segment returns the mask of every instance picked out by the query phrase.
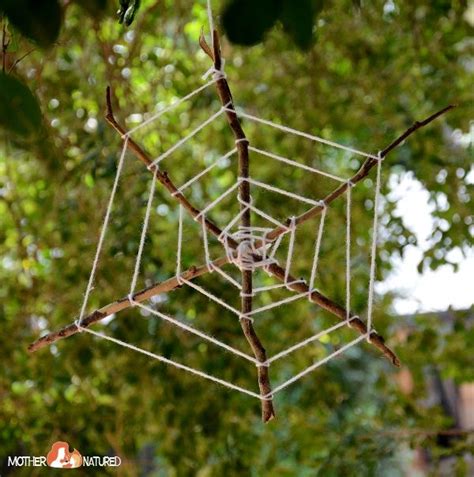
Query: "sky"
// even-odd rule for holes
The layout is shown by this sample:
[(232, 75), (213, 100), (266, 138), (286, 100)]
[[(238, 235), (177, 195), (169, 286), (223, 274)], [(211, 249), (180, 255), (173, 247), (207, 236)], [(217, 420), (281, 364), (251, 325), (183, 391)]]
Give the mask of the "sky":
[[(433, 227), (431, 213), (433, 206), (429, 204), (429, 192), (410, 174), (405, 174), (401, 181), (393, 181), (393, 185), (390, 198), (398, 200), (396, 212), (402, 218), (404, 225), (412, 231), (418, 238), (420, 245), (407, 247), (404, 258), (395, 260), (395, 269), (378, 288), (378, 292), (396, 291), (401, 296), (394, 301), (394, 311), (398, 314), (410, 314), (418, 312), (444, 311), (450, 307), (456, 309), (465, 309), (471, 307), (474, 303), (474, 246), (469, 250), (466, 258), (459, 249), (452, 250), (449, 254), (449, 260), (459, 263), (459, 268), (455, 273), (452, 266), (448, 265), (443, 266), (435, 271), (428, 271), (421, 274), (416, 270), (423, 253), (423, 248), (427, 246)], [(466, 181), (470, 184), (474, 183), (474, 168), (468, 175)], [(472, 141), (473, 134), (469, 140)]]

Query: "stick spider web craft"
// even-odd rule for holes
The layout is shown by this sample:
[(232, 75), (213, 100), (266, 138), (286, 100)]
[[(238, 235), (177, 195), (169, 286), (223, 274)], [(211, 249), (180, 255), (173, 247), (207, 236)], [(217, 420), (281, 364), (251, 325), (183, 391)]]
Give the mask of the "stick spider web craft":
[[(82, 332), (86, 332), (252, 397), (261, 401), (263, 422), (267, 422), (275, 416), (272, 398), (277, 393), (338, 355), (364, 340), (376, 348), (395, 366), (399, 366), (399, 359), (373, 327), (372, 319), (376, 257), (378, 203), (380, 195), (382, 162), (386, 156), (416, 130), (432, 121), (453, 107), (449, 106), (420, 122), (415, 123), (385, 149), (376, 154), (370, 154), (236, 110), (223, 66), (218, 35), (212, 24), (211, 16), (212, 46), (208, 45), (201, 35), (200, 45), (213, 62), (210, 81), (129, 131), (125, 130), (117, 121), (113, 113), (110, 88), (107, 89), (107, 121), (122, 137), (123, 145), (90, 276), (79, 317), (75, 322), (57, 331), (48, 333), (29, 346), (29, 351), (35, 351), (60, 339)], [(153, 176), (151, 183), (136, 261), (128, 295), (87, 315), (86, 311), (127, 150), (143, 162)], [(256, 366), (259, 389), (258, 393), (91, 329), (92, 324), (129, 307), (136, 307), (213, 344)], [(226, 159), (236, 154), (238, 158), (238, 176), (236, 181), (218, 197), (200, 210), (186, 196), (189, 187), (217, 165), (213, 163), (178, 188), (159, 164), (214, 120), (222, 116), (226, 118), (234, 137), (235, 145), (224, 157)], [(343, 178), (253, 146), (247, 138), (240, 122), (242, 117), (257, 124), (262, 124), (304, 139), (321, 143), (328, 147), (343, 149), (351, 154), (364, 157), (365, 161), (359, 170), (350, 178)], [(157, 183), (161, 184), (179, 204), (179, 212), (176, 274), (171, 278), (136, 292), (136, 287)], [(244, 352), (144, 303), (156, 295), (169, 292), (181, 286), (186, 286), (205, 296), (237, 317), (253, 354)], [(299, 299), (305, 299), (337, 317), (337, 323), (269, 357), (253, 326), (254, 317), (260, 313)], [(365, 321), (351, 312), (351, 266), (351, 206), (352, 188), (369, 174), (374, 167), (376, 172), (367, 308), (367, 315)], [(132, 137), (133, 133), (213, 85), (217, 88), (221, 108), (157, 158), (152, 159)], [(321, 293), (316, 286), (318, 260), (329, 205), (343, 194), (346, 198), (346, 300), (345, 308)], [(249, 165), (250, 153), (292, 166), (339, 182), (338, 187), (324, 197), (316, 199), (285, 190), (252, 178)], [(269, 371), (272, 363), (342, 327), (350, 327), (358, 336), (340, 348), (273, 388), (270, 384)], [(295, 249), (295, 234), (298, 227), (316, 217), (320, 217), (314, 240), (314, 251), (307, 279), (297, 279), (290, 273)], [(256, 189), (266, 190), (303, 203), (307, 208), (305, 212), (281, 221), (259, 208), (250, 193)], [(205, 264), (186, 269), (182, 268), (183, 234), (183, 221), (186, 212), (202, 230)], [(239, 310), (193, 281), (208, 273), (216, 273), (231, 284), (240, 295), (241, 305)], [(210, 212), (219, 202), (235, 195), (239, 204), (239, 213), (222, 229), (210, 217)], [(254, 297), (260, 293), (278, 288), (287, 289), (291, 294), (287, 298), (254, 308)], [(210, 256), (208, 234), (218, 239), (222, 247), (222, 257), (215, 259)], [(265, 273), (276, 281), (272, 285), (257, 287), (253, 286), (253, 277), (259, 273)], [(288, 239), (287, 253), (284, 261), (276, 259), (283, 237)], [(238, 269), (241, 279), (237, 280), (221, 268), (231, 263)], [(263, 218), (271, 227), (252, 226), (253, 217)]]

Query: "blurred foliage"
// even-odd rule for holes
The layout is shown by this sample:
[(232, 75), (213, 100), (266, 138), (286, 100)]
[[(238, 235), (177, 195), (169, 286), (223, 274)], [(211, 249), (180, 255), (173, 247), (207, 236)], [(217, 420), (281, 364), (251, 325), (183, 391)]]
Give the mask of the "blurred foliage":
[(14, 26), (17, 30), (27, 38), (31, 40), (41, 47), (50, 47), (57, 39), (60, 31), (62, 19), (62, 14), (61, 7), (58, 0), (44, 0), (40, 1), (34, 0), (2, 0), (0, 4), (0, 11), (8, 18), (10, 25)]
[[(458, 383), (471, 381), (472, 311), (447, 321), (435, 315), (411, 321), (391, 314), (392, 293), (377, 298), (375, 322), (414, 377), (413, 391), (403, 395), (397, 383), (397, 372), (368, 345), (361, 344), (277, 396), (277, 419), (265, 426), (260, 423), (259, 403), (85, 335), (78, 335), (30, 356), (25, 347), (40, 334), (71, 322), (79, 311), (119, 153), (120, 139), (103, 120), (105, 86), (112, 85), (117, 118), (129, 128), (201, 84), (201, 74), (209, 68), (209, 60), (198, 47), (198, 37), (207, 20), (205, 1), (145, 0), (129, 29), (117, 23), (115, 2), (61, 2), (63, 27), (45, 31), (25, 18), (4, 23), (8, 46), (2, 58), (4, 65), (0, 92), (0, 119), (5, 127), (0, 134), (0, 311), (2, 371), (0, 375), (0, 458), (15, 454), (43, 455), (56, 439), (66, 440), (86, 455), (118, 453), (124, 461), (116, 475), (188, 476), (239, 475), (402, 476), (415, 448), (424, 448), (432, 458), (434, 472), (446, 455), (455, 458), (458, 475), (467, 475), (463, 458), (470, 441), (465, 436), (444, 447), (432, 432), (455, 425), (436, 402), (431, 402), (424, 382), (430, 369)], [(311, 3), (316, 22), (312, 30), (319, 40), (305, 51), (289, 45), (287, 31), (300, 45), (307, 45), (309, 23), (303, 1), (298, 14), (278, 9), (278, 21), (266, 21), (264, 43), (245, 49), (223, 40), (226, 71), (237, 103), (248, 111), (365, 150), (381, 150), (411, 124), (452, 102), (459, 104), (455, 110), (413, 136), (387, 158), (384, 167), (384, 208), (378, 277), (380, 281), (392, 271), (394, 260), (418, 244), (416, 235), (403, 222), (391, 193), (407, 174), (429, 191), (434, 227), (419, 268), (455, 265), (450, 252), (465, 253), (472, 245), (472, 138), (472, 121), (472, 20), (465, 1), (373, 1), (333, 0), (319, 10)], [(149, 172), (131, 155), (127, 161), (90, 307), (98, 307), (127, 294), (150, 183)], [(250, 388), (255, 385), (255, 369), (136, 310), (127, 310), (96, 329)], [(143, 261), (140, 287), (174, 274), (178, 210), (159, 186)], [(361, 165), (357, 158), (244, 121), (244, 127), (254, 145), (345, 177)], [(334, 322), (330, 316), (300, 300), (259, 317), (255, 325), (270, 355)], [(236, 319), (185, 287), (155, 301), (154, 306), (243, 349), (247, 349)], [(373, 185), (373, 174), (353, 191), (353, 309), (363, 315), (366, 306)], [(163, 163), (178, 185), (233, 147), (233, 141), (225, 121), (217, 120)], [(135, 136), (154, 157), (182, 137), (219, 106), (211, 89)], [(330, 207), (318, 275), (321, 290), (343, 304), (345, 295), (343, 234), (345, 203), (343, 198)], [(261, 180), (319, 199), (336, 184), (252, 155), (252, 173)], [(346, 329), (272, 367), (273, 383), (281, 382), (354, 336)], [(189, 189), (188, 197), (200, 207), (214, 199), (237, 178), (234, 157)], [(300, 204), (278, 200), (271, 193), (255, 192), (256, 204), (280, 220), (302, 210)], [(294, 274), (307, 274), (313, 241), (317, 220), (299, 232)], [(204, 260), (199, 226), (187, 220), (183, 261), (188, 265)], [(231, 303), (238, 297), (216, 274), (198, 281)], [(221, 226), (231, 220), (237, 205), (230, 200), (210, 213)], [(281, 297), (263, 293), (258, 305)], [(32, 467), (17, 475), (37, 475)], [(212, 256), (221, 253), (211, 240)], [(0, 1), (4, 13), (11, 3)], [(35, 47), (55, 43), (46, 51)], [(43, 114), (40, 125), (36, 100)]]
[(0, 73), (0, 122), (13, 133), (25, 136), (34, 135), (41, 128), (42, 120), (40, 107), (36, 99), (25, 85), (15, 78), (4, 73)]
[(250, 0), (230, 0), (225, 8), (222, 16), (223, 26), (230, 41), (240, 45), (252, 45), (262, 42), (266, 34), (279, 20), (286, 31), (300, 48), (307, 49), (312, 45), (314, 22), (316, 16), (322, 9), (324, 5), (324, 0), (301, 0), (297, 2), (290, 0), (264, 0), (257, 2)]

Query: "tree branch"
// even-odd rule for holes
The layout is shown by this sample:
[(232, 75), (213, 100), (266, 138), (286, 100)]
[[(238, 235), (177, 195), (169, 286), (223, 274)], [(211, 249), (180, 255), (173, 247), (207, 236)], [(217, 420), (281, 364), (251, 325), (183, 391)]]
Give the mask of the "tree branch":
[[(307, 299), (336, 316), (342, 321), (347, 320), (347, 314), (345, 308), (339, 305), (314, 289)], [(385, 339), (373, 330), (370, 335), (370, 343), (381, 351), (390, 361), (394, 365), (400, 367), (400, 361), (396, 355), (385, 343)], [(300, 293), (309, 293), (310, 289), (306, 283), (298, 281), (290, 274), (287, 279), (288, 283), (295, 282), (289, 285), (290, 290)], [(367, 334), (367, 328), (364, 322), (351, 313), (350, 316), (351, 320), (350, 327), (356, 330), (362, 335)], [(270, 264), (267, 269), (270, 274), (282, 281), (285, 281), (285, 269), (276, 264)]]
[[(108, 316), (128, 308), (132, 306), (128, 297), (126, 296), (99, 309), (86, 316), (81, 323), (82, 328), (86, 328), (95, 323), (102, 320)], [(34, 352), (59, 340), (74, 335), (80, 331), (76, 324), (72, 323), (58, 330), (44, 335), (28, 346), (28, 352)], [(181, 286), (175, 276), (165, 281), (153, 284), (153, 285), (135, 293), (132, 298), (137, 302), (143, 302), (159, 294), (170, 292)], [(182, 273), (182, 277), (187, 280), (192, 280), (209, 272), (207, 265), (202, 265), (198, 267), (192, 267)], [(223, 257), (212, 262), (213, 265), (221, 267), (229, 262), (227, 257)]]
[[(325, 205), (328, 205), (336, 199), (345, 193), (349, 186), (349, 182), (356, 184), (367, 177), (372, 168), (377, 164), (377, 159), (368, 158), (357, 172), (346, 182), (342, 184), (324, 198)], [(380, 153), (381, 157), (384, 158), (394, 149), (399, 145), (409, 136), (422, 127), (430, 123), (446, 112), (457, 106), (455, 105), (450, 105), (433, 114), (421, 122), (417, 121)], [(317, 205), (295, 218), (295, 225), (300, 225), (317, 216), (322, 212), (324, 207)], [(276, 227), (266, 235), (267, 240), (275, 240), (288, 230), (282, 227)], [(284, 225), (289, 225), (291, 220), (289, 217), (284, 223)]]
[[(156, 173), (157, 179), (184, 208), (194, 219), (202, 212), (192, 205), (178, 189), (169, 177), (166, 171), (162, 171), (156, 166), (152, 165), (153, 162), (147, 153), (129, 136), (127, 143), (127, 148), (134, 153), (136, 157), (142, 161), (152, 173)], [(109, 124), (124, 138), (127, 132), (116, 120), (114, 116), (111, 97), (111, 89), (108, 85), (106, 92), (106, 102), (107, 106), (106, 119)], [(205, 225), (207, 231), (216, 237), (220, 237), (222, 230), (216, 224), (206, 217), (204, 217)], [(230, 236), (228, 240), (230, 246), (234, 248), (238, 245)]]
[[(225, 77), (221, 77), (216, 83), (217, 92), (222, 105), (226, 107), (226, 117), (235, 139), (238, 152), (238, 177), (249, 178), (249, 145), (239, 119), (235, 111), (233, 100), (229, 85)], [(263, 363), (267, 360), (266, 351), (256, 333), (251, 319), (242, 318), (240, 321), (241, 327), (256, 359)], [(244, 315), (252, 311), (252, 294), (253, 290), (252, 281), (252, 270), (242, 270), (242, 287), (241, 310)], [(246, 181), (242, 181), (239, 185), (239, 197), (244, 202), (239, 205), (242, 212), (241, 223), (242, 227), (251, 227), (251, 213), (244, 203), (250, 203), (250, 184)], [(257, 366), (258, 382), (261, 395), (270, 395), (271, 389), (268, 366)], [(219, 36), (215, 29), (213, 33), (213, 45), (212, 58), (215, 69), (218, 75), (222, 66)], [(275, 417), (275, 413), (272, 400), (264, 399), (261, 402), (263, 422), (267, 422)], [(211, 51), (202, 34), (199, 43), (208, 56)]]

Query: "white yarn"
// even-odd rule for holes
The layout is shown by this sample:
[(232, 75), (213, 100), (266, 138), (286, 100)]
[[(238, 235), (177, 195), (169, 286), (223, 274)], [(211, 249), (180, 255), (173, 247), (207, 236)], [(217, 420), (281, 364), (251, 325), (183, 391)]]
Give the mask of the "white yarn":
[(226, 75), (224, 71), (225, 61), (224, 59), (221, 59), (221, 64), (220, 69), (216, 69), (214, 65), (209, 68), (203, 76), (202, 74), (202, 79), (205, 80), (210, 76), (216, 81), (226, 78)]
[(235, 287), (240, 290), (242, 290), (242, 287), (240, 283), (239, 283), (229, 275), (225, 272), (219, 267), (217, 267), (214, 263), (213, 265), (213, 269), (221, 275)]
[(201, 221), (201, 217), (205, 215), (206, 213), (230, 194), (239, 187), (241, 181), (239, 180), (235, 183), (225, 191), (217, 198), (207, 206), (198, 213), (194, 218), (195, 221)]
[(376, 250), (377, 244), (378, 222), (378, 212), (381, 188), (381, 167), (383, 158), (380, 153), (377, 157), (377, 163), (376, 180), (374, 204), (374, 213), (372, 233), (371, 254), (370, 266), (369, 285), (368, 303), (367, 322), (367, 341), (370, 341), (370, 333), (372, 330), (372, 315), (373, 309), (374, 289), (376, 266)]
[(205, 379), (212, 381), (230, 389), (249, 395), (258, 399), (262, 399), (262, 397), (258, 394), (236, 385), (185, 365), (143, 349), (123, 341), (92, 330), (88, 328), (83, 328), (83, 330), (97, 337), (107, 340), (116, 344), (147, 356), (154, 359), (190, 373)]
[(292, 264), (293, 256), (294, 246), (296, 231), (296, 225), (295, 221), (296, 219), (293, 215), (290, 220), (290, 237), (287, 256), (285, 271), (284, 280), (287, 289), (291, 290), (288, 285), (288, 278)]
[(251, 178), (242, 178), (241, 176), (240, 181), (246, 181), (258, 187), (272, 191), (280, 194), (309, 204), (315, 206), (320, 205), (320, 202), (316, 200), (310, 199), (301, 195), (296, 194), (268, 184), (255, 180)]
[(194, 129), (187, 135), (176, 143), (171, 147), (159, 156), (153, 160), (151, 164), (148, 167), (149, 169), (157, 165), (185, 143), (212, 122), (216, 119), (225, 111), (226, 107), (221, 107), (218, 111), (211, 116)]
[(313, 371), (317, 368), (324, 364), (335, 357), (343, 353), (351, 347), (357, 344), (362, 340), (366, 338), (366, 335), (361, 335), (355, 339), (324, 358), (313, 364), (294, 376), (278, 386), (273, 389), (272, 392), (265, 395), (262, 397), (268, 397), (275, 394)]
[(323, 207), (320, 220), (317, 236), (315, 242), (315, 249), (313, 259), (309, 288), (312, 292), (314, 289), (314, 284), (316, 276), (319, 259), (320, 250), (323, 232), (324, 232), (324, 228), (327, 209), (326, 205), (323, 202)]
[(214, 269), (212, 262), (210, 258), (209, 248), (207, 234), (206, 225), (204, 216), (202, 216), (201, 219), (201, 223), (203, 239), (205, 255), (205, 260), (208, 270), (208, 271), (212, 273)]
[(291, 287), (291, 285), (303, 283), (305, 283), (306, 282), (302, 279), (298, 279), (298, 280), (291, 281), (287, 283), (282, 283), (266, 286), (258, 287), (253, 289), (254, 294), (258, 294), (257, 293), (270, 291), (276, 289)]
[[(273, 362), (287, 356), (297, 350), (313, 342), (318, 340), (322, 337), (327, 335), (338, 329), (343, 327), (348, 324), (344, 321), (338, 323), (327, 329), (325, 329), (306, 339), (292, 346), (266, 360), (265, 364), (269, 365)], [(354, 319), (355, 317), (351, 318)]]
[(181, 277), (181, 257), (182, 251), (183, 229), (183, 206), (179, 203), (179, 208), (178, 231), (178, 241), (177, 248), (176, 271), (176, 279), (181, 286), (183, 283)]
[(285, 132), (300, 136), (310, 140), (334, 147), (340, 149), (345, 150), (354, 154), (360, 155), (369, 158), (377, 160), (378, 156), (363, 152), (353, 148), (346, 146), (340, 144), (317, 136), (282, 125), (266, 120), (262, 119), (239, 110), (239, 116), (246, 118), (255, 122), (261, 123), (280, 130)]
[(220, 157), (220, 158), (205, 169), (190, 179), (184, 184), (177, 189), (177, 190), (171, 194), (175, 196), (183, 193), (184, 190), (197, 181), (206, 174), (214, 168), (219, 164), (219, 162), (232, 156), (237, 150), (237, 148), (233, 148), (233, 149), (224, 155)]
[(339, 177), (323, 171), (316, 168), (305, 165), (281, 156), (275, 154), (261, 149), (256, 148), (252, 146), (249, 146), (249, 150), (276, 160), (281, 162), (286, 163), (295, 167), (315, 173), (335, 180), (339, 182), (346, 182), (346, 180)]
[(244, 318), (248, 318), (246, 314), (244, 314), (240, 311), (228, 304), (202, 287), (186, 279), (182, 278), (180, 279), (191, 287), (195, 289), (212, 300), (229, 310), (241, 319)]
[(239, 202), (247, 206), (248, 208), (261, 217), (274, 224), (275, 226), (280, 227), (287, 230), (288, 232), (288, 227), (287, 227), (281, 222), (277, 220), (271, 216), (255, 206), (251, 203), (247, 203), (241, 199), (239, 198), (238, 197)]
[(187, 101), (194, 96), (198, 94), (212, 85), (216, 83), (217, 79), (214, 78), (210, 81), (194, 90), (185, 96), (176, 101), (168, 106), (164, 109), (153, 115), (127, 132), (127, 133), (122, 136), (125, 140), (125, 137), (130, 137), (133, 133), (149, 124), (153, 122), (165, 114)]
[(145, 242), (146, 235), (148, 228), (149, 220), (151, 211), (151, 207), (155, 192), (156, 185), (157, 169), (155, 169), (151, 185), (150, 190), (143, 226), (139, 247), (138, 252), (135, 263), (135, 267), (133, 277), (131, 283), (129, 295), (132, 296), (134, 294), (139, 273), (142, 256)]
[(253, 363), (258, 363), (259, 361), (255, 358), (231, 346), (226, 344), (207, 334), (197, 329), (158, 311), (143, 304), (138, 302), (134, 302), (136, 306), (137, 306), (165, 321), (170, 323), (182, 329), (202, 338), (207, 341), (216, 345), (230, 352), (235, 355), (239, 356)]
[[(269, 304), (255, 309), (250, 312), (247, 313), (248, 316), (254, 315), (269, 310), (273, 308), (278, 307), (283, 305), (297, 300), (303, 297), (307, 297), (310, 292), (303, 292), (296, 295), (293, 295), (279, 301), (275, 302)], [(296, 280), (295, 282), (291, 282), (293, 283), (297, 283)], [(289, 287), (288, 288), (291, 290)]]
[(351, 291), (351, 225), (351, 216), (352, 194), (352, 188), (354, 184), (349, 181), (348, 186), (346, 193), (346, 319), (349, 323), (350, 316), (351, 296), (350, 297)]
[(128, 137), (126, 137), (124, 141), (111, 193), (106, 211), (102, 225), (99, 239), (89, 279), (83, 301), (79, 317), (75, 324), (81, 329), (82, 320), (83, 320), (90, 293), (92, 289), (99, 260), (105, 236), (108, 226), (113, 205), (121, 174), (128, 144)]

